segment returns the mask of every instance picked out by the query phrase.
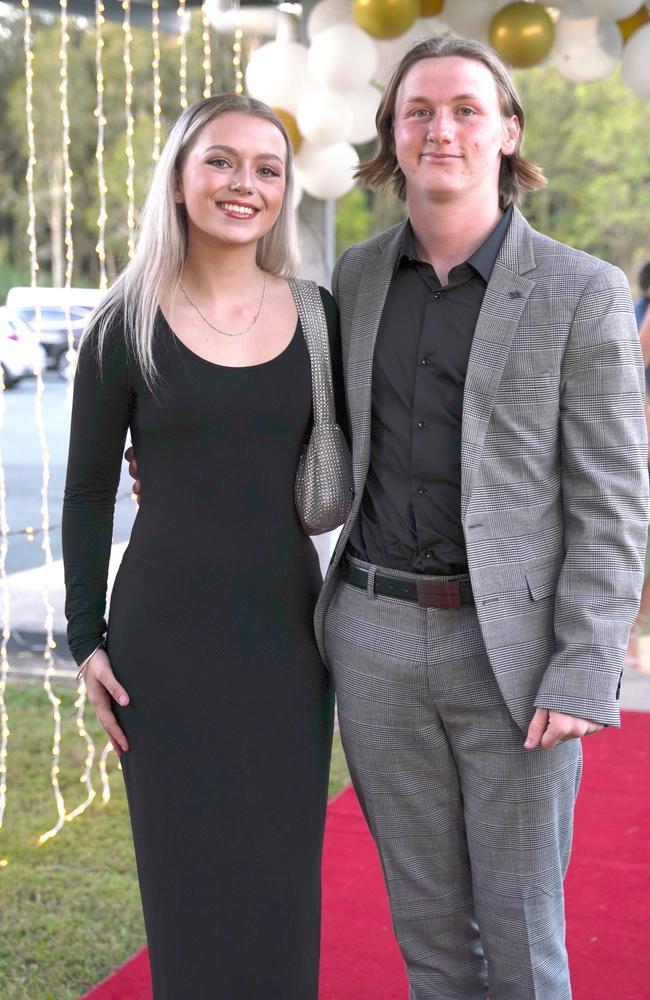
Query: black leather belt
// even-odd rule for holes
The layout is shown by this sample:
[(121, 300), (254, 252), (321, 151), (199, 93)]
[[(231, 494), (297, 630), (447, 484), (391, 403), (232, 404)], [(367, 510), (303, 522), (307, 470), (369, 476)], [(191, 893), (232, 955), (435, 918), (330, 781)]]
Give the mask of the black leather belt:
[[(475, 604), (470, 580), (448, 580), (442, 579), (434, 580), (423, 578), (416, 581), (402, 579), (377, 571), (374, 578), (374, 593), (413, 602), (423, 607), (443, 609), (459, 608), (463, 604)], [(343, 577), (345, 581), (360, 589), (367, 590), (369, 571), (351, 563), (346, 560), (343, 567)]]

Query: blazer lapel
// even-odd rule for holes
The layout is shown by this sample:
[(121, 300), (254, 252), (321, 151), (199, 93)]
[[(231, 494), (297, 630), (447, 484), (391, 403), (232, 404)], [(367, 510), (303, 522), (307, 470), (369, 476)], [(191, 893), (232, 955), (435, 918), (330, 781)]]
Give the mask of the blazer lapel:
[(468, 366), (464, 392), (461, 453), (462, 481), (461, 513), (464, 518), (471, 494), (474, 476), (479, 465), (486, 432), (505, 365), (507, 361), (513, 337), (535, 282), (523, 275), (535, 269), (530, 227), (521, 214), (515, 209), (486, 290), (474, 335)]
[(348, 399), (352, 429), (354, 478), (358, 498), (365, 483), (370, 457), (372, 388), (372, 370), (376, 338), (387, 293), (392, 278), (405, 223), (390, 230), (385, 241), (368, 253), (357, 289), (355, 306), (350, 333), (347, 378)]

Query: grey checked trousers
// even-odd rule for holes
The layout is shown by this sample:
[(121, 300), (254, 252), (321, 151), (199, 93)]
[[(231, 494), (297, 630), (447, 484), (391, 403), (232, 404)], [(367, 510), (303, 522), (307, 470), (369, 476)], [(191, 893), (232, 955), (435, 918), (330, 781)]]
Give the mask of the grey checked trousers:
[[(581, 770), (580, 741), (570, 740), (549, 751), (523, 751), (524, 735), (511, 718), (493, 675), (473, 605), (454, 610), (429, 609), (401, 600), (372, 594), (340, 582), (325, 619), (325, 648), (335, 679), (341, 734), (354, 785), (379, 851), (390, 900), (394, 928), (407, 968), (411, 1000), (487, 1000), (539, 1000), (571, 1000), (565, 938), (563, 879), (569, 859), (574, 803)], [(394, 572), (397, 577), (415, 579), (410, 574)]]

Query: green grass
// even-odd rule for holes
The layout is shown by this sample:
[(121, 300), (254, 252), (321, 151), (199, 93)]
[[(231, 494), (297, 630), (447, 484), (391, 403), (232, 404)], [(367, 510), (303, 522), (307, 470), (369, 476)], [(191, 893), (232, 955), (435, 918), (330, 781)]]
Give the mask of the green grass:
[[(50, 757), (53, 730), (50, 705), (42, 688), (30, 685), (14, 685), (7, 688), (6, 699), (11, 733), (8, 757), (7, 801), (3, 828), (0, 832), (0, 859), (8, 863), (0, 869), (0, 997), (4, 1000), (75, 1000), (145, 943), (125, 794), (114, 754), (107, 759), (112, 798), (102, 805), (98, 767), (93, 767), (93, 782), (99, 794), (85, 814), (62, 828), (58, 835), (39, 847), (37, 841), (56, 822), (56, 807), (50, 779)], [(61, 699), (62, 728), (60, 785), (69, 811), (84, 800), (85, 792), (78, 779), (84, 768), (85, 748), (74, 723), (74, 692), (62, 687), (56, 692)], [(338, 734), (335, 738), (329, 795), (333, 795), (349, 781)], [(105, 745), (90, 707), (86, 712), (87, 729), (100, 749)]]

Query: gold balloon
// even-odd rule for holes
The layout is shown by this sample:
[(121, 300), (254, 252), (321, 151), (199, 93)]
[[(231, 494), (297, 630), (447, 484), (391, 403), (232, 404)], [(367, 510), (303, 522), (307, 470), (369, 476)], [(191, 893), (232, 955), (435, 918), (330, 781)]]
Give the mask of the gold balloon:
[(391, 39), (402, 35), (414, 22), (420, 14), (420, 0), (354, 0), (353, 9), (354, 18), (357, 25), (373, 37), (379, 39)]
[(491, 21), (489, 34), (491, 45), (506, 62), (515, 67), (526, 68), (535, 65), (545, 58), (552, 48), (555, 32), (553, 22), (544, 8), (536, 4), (525, 2), (514, 2), (499, 10)]
[(291, 141), (294, 153), (298, 152), (303, 142), (303, 138), (299, 130), (295, 116), (284, 109), (276, 107), (272, 109), (280, 119), (284, 125)]
[(420, 0), (420, 14), (419, 16), (424, 18), (437, 16), (441, 12), (444, 5), (444, 0)]
[(640, 28), (650, 22), (650, 13), (645, 3), (637, 12), (624, 19), (618, 20), (617, 24), (621, 32), (624, 42), (627, 42), (630, 37)]

